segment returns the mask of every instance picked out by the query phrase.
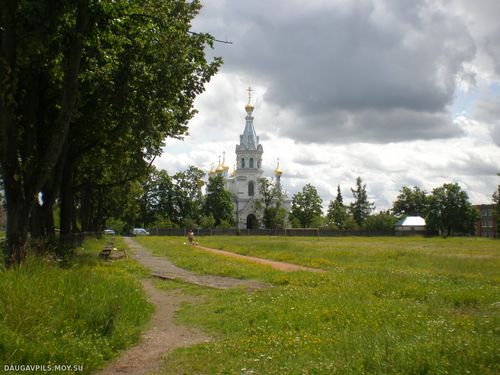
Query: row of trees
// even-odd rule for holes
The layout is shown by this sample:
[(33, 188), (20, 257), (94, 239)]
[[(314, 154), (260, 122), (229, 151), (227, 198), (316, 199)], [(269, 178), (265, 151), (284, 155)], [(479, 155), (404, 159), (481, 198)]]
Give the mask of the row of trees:
[[(368, 200), (366, 186), (358, 176), (355, 188), (351, 188), (353, 202), (348, 205), (344, 204), (340, 186), (338, 186), (336, 199), (330, 202), (325, 217), (322, 212), (322, 200), (314, 186), (307, 184), (302, 191), (293, 196), (292, 209), (290, 216), (292, 225), (305, 228), (310, 227), (326, 227), (330, 229), (347, 230), (363, 229), (372, 230), (391, 230), (398, 219), (407, 216), (420, 216), (426, 219), (427, 229), (432, 232), (448, 235), (459, 233), (463, 234), (474, 233), (475, 225), (479, 217), (477, 210), (471, 204), (467, 194), (457, 183), (446, 183), (434, 189), (429, 193), (418, 187), (402, 187), (390, 210), (372, 214), (375, 208), (374, 203)], [(497, 218), (500, 211), (500, 186), (498, 192), (493, 193), (493, 199), (497, 206)]]
[[(302, 190), (292, 197), (292, 206), (289, 214), (283, 207), (283, 191), (277, 180), (264, 178), (260, 179), (258, 186), (260, 197), (255, 203), (255, 208), (261, 211), (262, 225), (267, 228), (285, 227), (287, 214), (292, 227), (321, 227), (333, 230), (372, 230), (376, 231), (393, 230), (396, 220), (406, 216), (421, 216), (426, 219), (428, 230), (448, 236), (457, 233), (472, 233), (479, 214), (471, 205), (467, 195), (458, 184), (445, 184), (429, 193), (418, 187), (402, 187), (391, 209), (374, 214), (375, 204), (368, 199), (366, 184), (358, 176), (355, 186), (351, 191), (353, 199), (351, 204), (345, 204), (340, 187), (337, 185), (337, 197), (329, 203), (325, 216), (322, 211), (322, 200), (314, 186), (310, 184), (305, 185)], [(234, 209), (230, 193), (225, 190), (223, 178), (219, 176), (209, 178), (205, 196), (202, 192), (204, 171), (192, 166), (170, 177), (167, 172), (152, 168), (152, 172), (136, 192), (136, 197), (126, 197), (126, 201), (114, 207), (122, 207), (122, 211), (109, 212), (108, 226), (121, 231), (126, 231), (133, 226), (160, 227), (220, 227), (227, 228), (235, 225), (233, 215)], [(496, 192), (492, 197), (498, 206), (500, 193)], [(136, 208), (130, 209), (130, 204), (135, 204)]]
[(126, 199), (140, 190), (141, 179), (148, 175), (152, 161), (160, 154), (166, 138), (183, 136), (187, 131), (187, 124), (194, 114), (193, 101), (220, 66), (221, 60), (206, 61), (205, 48), (213, 44), (211, 35), (190, 32), (190, 23), (200, 9), (200, 1), (162, 0), (112, 0), (96, 1), (74, 0), (23, 2), (12, 0), (2, 0), (1, 4), (0, 25), (0, 165), (5, 194), (7, 215), (7, 241), (6, 260), (8, 264), (19, 263), (25, 258), (28, 230), (34, 239), (52, 239), (55, 235), (53, 208), (56, 203), (60, 206), (60, 238), (62, 245), (68, 242), (73, 232), (100, 229), (108, 213), (120, 207), (125, 216), (134, 217), (136, 207)]
[(171, 176), (164, 170), (159, 170), (152, 166), (150, 174), (141, 181), (124, 196), (109, 197), (114, 203), (106, 213), (101, 228), (105, 226), (113, 229), (120, 233), (129, 233), (133, 227), (185, 228), (206, 227), (230, 227), (234, 224), (233, 215), (233, 205), (230, 193), (225, 190), (223, 176), (209, 177), (205, 195), (202, 191), (205, 173), (199, 168), (192, 166)]
[[(337, 230), (354, 230), (362, 228), (369, 229), (386, 229), (387, 226), (377, 227), (378, 221), (376, 222), (371, 214), (375, 207), (374, 203), (369, 201), (365, 185), (360, 176), (356, 180), (356, 187), (351, 189), (353, 197), (353, 202), (345, 206), (340, 186), (337, 186), (337, 195), (335, 200), (330, 201), (328, 208), (327, 214), (323, 217), (322, 204), (323, 202), (314, 186), (310, 184), (305, 185), (301, 192), (296, 193), (292, 198), (292, 209), (290, 215), (290, 219), (292, 226), (305, 228), (312, 227), (324, 227)], [(380, 213), (376, 218), (381, 218), (387, 213)], [(390, 226), (394, 224), (392, 219)]]

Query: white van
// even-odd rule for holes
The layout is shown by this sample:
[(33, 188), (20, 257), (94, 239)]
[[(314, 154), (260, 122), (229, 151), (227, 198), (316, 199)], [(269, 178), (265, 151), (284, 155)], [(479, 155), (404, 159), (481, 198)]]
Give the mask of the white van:
[(148, 232), (143, 228), (133, 228), (133, 230), (132, 234), (136, 236), (149, 236), (149, 232)]

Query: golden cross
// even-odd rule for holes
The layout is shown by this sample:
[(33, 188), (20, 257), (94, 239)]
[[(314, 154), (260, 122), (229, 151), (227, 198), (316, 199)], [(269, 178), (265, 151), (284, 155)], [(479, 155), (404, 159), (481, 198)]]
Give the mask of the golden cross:
[(248, 96), (249, 98), (248, 103), (252, 102), (251, 101), (251, 92), (253, 91), (250, 86), (249, 86), (247, 90), (248, 92)]

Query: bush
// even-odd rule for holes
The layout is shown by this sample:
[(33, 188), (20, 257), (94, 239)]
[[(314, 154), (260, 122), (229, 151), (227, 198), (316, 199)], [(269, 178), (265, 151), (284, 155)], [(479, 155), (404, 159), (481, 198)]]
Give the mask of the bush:
[(153, 228), (166, 228), (168, 229), (173, 228), (178, 228), (179, 226), (173, 222), (168, 218), (162, 218), (157, 220), (150, 226)]
[(233, 226), (229, 221), (222, 219), (217, 227), (217, 228), (224, 229), (228, 229), (233, 228)]
[(376, 231), (389, 231), (394, 230), (394, 225), (397, 221), (396, 217), (386, 212), (380, 212), (379, 214), (373, 215), (368, 216), (363, 225), (363, 229), (367, 230)]
[(215, 220), (212, 214), (207, 216), (202, 216), (199, 222), (201, 228), (213, 228), (215, 225)]

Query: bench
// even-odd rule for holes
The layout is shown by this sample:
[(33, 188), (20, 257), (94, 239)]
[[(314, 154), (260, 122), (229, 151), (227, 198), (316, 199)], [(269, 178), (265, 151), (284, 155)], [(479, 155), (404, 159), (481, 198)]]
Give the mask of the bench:
[(111, 242), (107, 242), (107, 243), (103, 249), (99, 254), (99, 257), (105, 260), (107, 260), (110, 255), (112, 250), (113, 250), (113, 243)]

